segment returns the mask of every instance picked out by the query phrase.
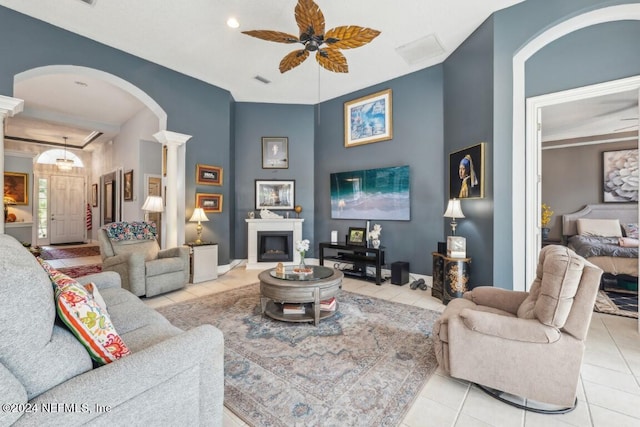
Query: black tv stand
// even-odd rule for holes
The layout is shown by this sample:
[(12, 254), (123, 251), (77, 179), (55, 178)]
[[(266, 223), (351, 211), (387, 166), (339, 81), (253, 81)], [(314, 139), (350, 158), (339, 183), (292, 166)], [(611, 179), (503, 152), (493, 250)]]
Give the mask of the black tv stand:
[[(384, 248), (373, 248), (362, 246), (323, 242), (319, 244), (320, 257), (319, 261), (320, 265), (324, 265), (324, 259), (337, 262), (351, 264), (351, 268), (340, 269), (345, 275), (375, 282), (377, 285), (381, 285), (385, 280), (382, 276), (381, 270), (384, 263)], [(375, 276), (367, 275), (367, 266), (374, 266), (376, 271)], [(325, 254), (328, 249), (329, 253)]]

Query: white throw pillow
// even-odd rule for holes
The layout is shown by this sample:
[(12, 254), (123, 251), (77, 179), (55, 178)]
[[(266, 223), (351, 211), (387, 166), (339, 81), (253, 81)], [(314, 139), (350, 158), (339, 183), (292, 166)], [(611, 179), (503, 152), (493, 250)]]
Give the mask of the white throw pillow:
[(583, 219), (577, 219), (577, 230), (579, 235), (587, 236), (610, 237), (622, 237), (621, 225), (618, 219)]

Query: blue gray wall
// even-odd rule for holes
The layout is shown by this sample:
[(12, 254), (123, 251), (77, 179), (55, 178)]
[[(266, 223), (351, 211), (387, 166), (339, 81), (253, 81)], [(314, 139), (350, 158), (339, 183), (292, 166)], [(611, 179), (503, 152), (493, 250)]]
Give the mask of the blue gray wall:
[[(235, 103), (235, 197), (236, 209), (234, 215), (235, 227), (234, 231), (236, 249), (234, 258), (247, 259), (247, 225), (245, 220), (249, 211), (253, 211), (259, 219), (255, 206), (255, 180), (295, 180), (295, 204), (302, 206), (303, 236), (315, 243), (314, 232), (315, 213), (313, 208), (314, 204), (314, 108), (308, 105), (288, 105), (257, 103)], [(262, 169), (262, 137), (288, 137), (289, 169)], [(313, 257), (317, 246), (313, 244), (307, 256)], [(273, 211), (285, 215), (286, 211)], [(290, 216), (295, 214), (290, 210)]]
[[(322, 103), (316, 107), (315, 180), (315, 248), (319, 242), (330, 241), (330, 230), (338, 230), (339, 239), (343, 240), (350, 226), (365, 226), (365, 220), (332, 220), (330, 209), (330, 173), (403, 165), (410, 165), (411, 221), (374, 221), (382, 225), (381, 242), (386, 248), (386, 263), (390, 264), (396, 261), (409, 261), (411, 273), (431, 274), (432, 262), (431, 252), (437, 250), (437, 242), (443, 239), (442, 216), (446, 207), (442, 194), (445, 167), (443, 161), (443, 68), (439, 65)], [(392, 90), (393, 115), (393, 140), (344, 148), (344, 102), (389, 88)]]

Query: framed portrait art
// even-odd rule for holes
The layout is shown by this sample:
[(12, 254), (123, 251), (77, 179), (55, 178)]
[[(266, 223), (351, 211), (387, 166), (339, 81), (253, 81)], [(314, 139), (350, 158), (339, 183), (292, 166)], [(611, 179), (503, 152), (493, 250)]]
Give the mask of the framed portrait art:
[(196, 164), (196, 183), (206, 185), (216, 185), (220, 186), (223, 182), (223, 171), (222, 167), (211, 166), (200, 164)]
[(603, 152), (603, 202), (613, 202), (617, 203), (626, 202), (638, 202), (638, 170), (637, 166), (639, 149), (629, 149)]
[(281, 210), (290, 210), (294, 209), (295, 203), (295, 180), (255, 180), (255, 204), (256, 210), (266, 209)]
[(134, 188), (133, 179), (133, 170), (126, 172), (124, 174), (123, 182), (124, 180), (123, 187), (123, 197), (124, 201), (132, 201), (133, 199), (133, 186)]
[(91, 203), (93, 207), (97, 207), (98, 205), (98, 184), (96, 183), (97, 184), (92, 184)]
[(449, 157), (449, 198), (467, 199), (480, 198), (484, 198), (485, 194), (484, 185), (484, 179), (485, 173), (484, 169), (485, 159), (485, 143), (480, 143), (455, 152), (451, 153)]
[(221, 194), (216, 194), (196, 193), (196, 207), (202, 208), (205, 212), (210, 213), (222, 213), (223, 195)]
[(344, 143), (345, 147), (350, 147), (393, 139), (392, 106), (392, 91), (389, 89), (356, 99), (352, 101), (345, 102), (344, 107)]
[(21, 205), (28, 205), (28, 173), (4, 172), (4, 197), (5, 203), (9, 202), (10, 204)]
[(288, 169), (288, 137), (262, 137), (262, 169)]

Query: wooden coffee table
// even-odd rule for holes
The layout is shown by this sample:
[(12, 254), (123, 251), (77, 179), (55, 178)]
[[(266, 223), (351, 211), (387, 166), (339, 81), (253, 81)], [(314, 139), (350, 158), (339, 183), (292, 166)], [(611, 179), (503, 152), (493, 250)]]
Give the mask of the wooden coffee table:
[[(322, 266), (310, 266), (313, 272), (309, 274), (294, 274), (292, 266), (287, 266), (284, 273), (277, 274), (274, 268), (259, 273), (262, 314), (278, 320), (290, 322), (312, 322), (317, 326), (320, 320), (333, 316), (338, 308), (334, 311), (320, 311), (320, 301), (336, 296), (342, 285), (343, 273), (338, 270)], [(283, 303), (294, 303), (305, 304), (305, 314), (283, 314)]]

